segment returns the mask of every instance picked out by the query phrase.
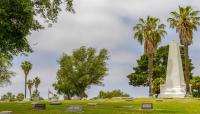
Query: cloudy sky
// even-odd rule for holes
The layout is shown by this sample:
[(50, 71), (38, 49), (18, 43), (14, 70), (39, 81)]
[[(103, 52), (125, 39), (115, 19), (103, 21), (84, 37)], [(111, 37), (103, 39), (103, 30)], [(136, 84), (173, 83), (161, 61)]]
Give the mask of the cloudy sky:
[[(32, 33), (29, 37), (29, 41), (35, 51), (27, 57), (23, 56), (18, 56), (14, 58), (12, 70), (16, 72), (16, 76), (12, 79), (12, 85), (0, 89), (0, 95), (6, 92), (10, 91), (16, 94), (20, 92), (24, 92), (24, 74), (20, 67), (22, 61), (29, 60), (33, 64), (33, 68), (30, 73), (28, 78), (31, 79), (36, 76), (40, 77), (42, 82), (39, 88), (42, 97), (47, 98), (47, 94), (48, 88), (53, 91), (52, 85), (56, 80), (56, 73), (59, 66), (57, 61), (63, 53), (71, 53), (73, 49), (79, 48), (81, 46), (93, 47), (97, 49), (105, 48), (109, 50), (110, 59), (108, 62), (109, 71), (103, 82), (104, 86), (103, 87), (93, 86), (87, 90), (87, 92), (90, 98), (96, 96), (101, 89), (107, 91), (115, 89), (120, 89), (125, 92), (130, 94), (133, 97), (146, 97), (149, 89), (141, 87), (135, 88), (128, 85), (128, 79), (125, 77), (132, 72), (132, 67), (137, 65), (136, 61), (143, 52), (143, 47), (138, 42), (133, 39), (133, 33), (132, 28), (138, 21), (138, 17), (143, 17), (152, 16), (160, 18), (162, 22), (166, 24), (168, 34), (162, 42), (161, 45), (167, 45), (170, 41), (175, 40), (179, 41), (178, 37), (174, 29), (170, 29), (166, 20), (169, 16), (170, 11), (177, 10), (179, 5), (182, 6), (191, 5), (195, 9), (200, 10), (200, 0), (75, 0), (74, 7), (76, 11), (76, 14), (71, 14), (64, 11), (59, 15), (58, 23), (54, 24), (52, 28), (47, 28), (38, 32)], [(200, 62), (198, 59), (200, 56), (200, 45), (197, 44), (200, 42), (200, 32), (194, 32), (194, 40), (189, 53), (193, 63), (197, 69), (193, 71), (195, 75), (200, 75)]]

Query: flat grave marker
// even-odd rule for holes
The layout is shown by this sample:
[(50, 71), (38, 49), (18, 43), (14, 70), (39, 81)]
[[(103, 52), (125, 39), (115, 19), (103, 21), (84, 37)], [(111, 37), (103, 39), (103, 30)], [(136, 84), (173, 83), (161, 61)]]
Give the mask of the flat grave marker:
[(46, 104), (35, 104), (35, 105), (34, 109), (37, 110), (45, 110), (46, 108)]
[(119, 106), (121, 107), (117, 107), (117, 109), (124, 110), (134, 110), (133, 106)]
[(156, 99), (156, 102), (163, 102), (163, 99)]
[(13, 112), (11, 111), (1, 111), (0, 114), (13, 114)]
[(66, 111), (64, 112), (82, 112), (83, 110), (83, 106), (81, 105), (70, 105)]
[(91, 106), (97, 106), (97, 103), (89, 103), (86, 105)]
[(62, 103), (58, 101), (54, 102), (50, 102), (50, 105), (61, 105)]
[(144, 110), (152, 110), (153, 108), (153, 104), (151, 103), (142, 103), (141, 109)]

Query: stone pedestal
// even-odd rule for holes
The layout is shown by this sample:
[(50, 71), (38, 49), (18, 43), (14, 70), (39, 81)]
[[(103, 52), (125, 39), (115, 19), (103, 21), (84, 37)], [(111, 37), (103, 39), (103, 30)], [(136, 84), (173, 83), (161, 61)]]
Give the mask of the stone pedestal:
[(185, 90), (186, 87), (183, 73), (182, 62), (180, 54), (180, 51), (178, 43), (176, 41), (172, 41), (169, 46), (168, 62), (167, 65), (167, 72), (165, 84), (160, 86), (160, 95), (157, 97), (164, 98), (184, 98), (186, 93)]

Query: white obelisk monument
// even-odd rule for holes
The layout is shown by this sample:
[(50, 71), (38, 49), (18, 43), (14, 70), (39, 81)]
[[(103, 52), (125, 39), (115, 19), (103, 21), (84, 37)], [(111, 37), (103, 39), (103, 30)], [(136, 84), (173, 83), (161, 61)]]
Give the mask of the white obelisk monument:
[(186, 93), (185, 89), (186, 87), (184, 77), (182, 65), (182, 62), (180, 52), (179, 46), (177, 42), (176, 41), (172, 41), (169, 45), (168, 63), (167, 64), (167, 71), (165, 84), (161, 85), (160, 88), (160, 95), (157, 97), (164, 98), (184, 98)]

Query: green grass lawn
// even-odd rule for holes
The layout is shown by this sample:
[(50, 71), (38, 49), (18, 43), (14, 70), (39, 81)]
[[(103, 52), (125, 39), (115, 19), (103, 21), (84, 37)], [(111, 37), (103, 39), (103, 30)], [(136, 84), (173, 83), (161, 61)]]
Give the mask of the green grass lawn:
[[(60, 101), (64, 104), (57, 106), (53, 106), (49, 105), (47, 101), (40, 101), (47, 104), (46, 108), (48, 108), (45, 110), (37, 111), (33, 109), (34, 107), (35, 106), (30, 103), (26, 103), (22, 104), (18, 103), (0, 103), (0, 111), (7, 110), (13, 111), (14, 113), (15, 114), (74, 114), (72, 113), (68, 113), (63, 111), (66, 110), (68, 106), (74, 104), (78, 104), (83, 105), (83, 112), (80, 113), (83, 114), (200, 114), (200, 100), (196, 99), (164, 99), (163, 102), (157, 102), (156, 99), (148, 99), (150, 98), (144, 99), (145, 98), (139, 99), (139, 98), (134, 100), (134, 102), (130, 102), (117, 100), (109, 100), (105, 102), (99, 101), (98, 100), (94, 101), (89, 100), (81, 101)], [(145, 111), (139, 110), (141, 107), (141, 103), (144, 103), (147, 102), (153, 103), (154, 107), (155, 110), (149, 111)], [(119, 108), (123, 106), (132, 106), (132, 107), (137, 110), (129, 110), (125, 108)], [(87, 106), (87, 103), (91, 103), (92, 102), (96, 102), (99, 104), (96, 106)]]

